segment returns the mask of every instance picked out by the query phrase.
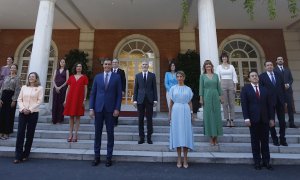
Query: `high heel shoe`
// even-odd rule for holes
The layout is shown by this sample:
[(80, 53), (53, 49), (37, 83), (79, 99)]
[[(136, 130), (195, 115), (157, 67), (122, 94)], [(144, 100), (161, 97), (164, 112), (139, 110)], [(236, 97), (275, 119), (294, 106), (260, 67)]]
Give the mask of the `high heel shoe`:
[(189, 167), (188, 163), (185, 164), (184, 162), (183, 166), (184, 168), (188, 168)]
[(72, 142), (73, 136), (73, 135), (67, 139), (67, 142)]
[(72, 142), (77, 142), (78, 141), (78, 137), (76, 136), (77, 137), (73, 138)]
[(180, 162), (179, 164), (177, 161), (177, 168), (181, 168), (182, 167), (182, 163)]

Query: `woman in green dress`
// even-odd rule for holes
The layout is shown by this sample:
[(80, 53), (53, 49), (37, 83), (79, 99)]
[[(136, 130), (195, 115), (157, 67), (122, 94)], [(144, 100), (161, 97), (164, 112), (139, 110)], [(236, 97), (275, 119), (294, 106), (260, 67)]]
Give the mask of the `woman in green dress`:
[(199, 87), (200, 102), (203, 106), (204, 131), (204, 135), (209, 136), (211, 137), (210, 144), (213, 146), (218, 145), (217, 136), (223, 135), (222, 123), (221, 118), (221, 104), (219, 103), (223, 103), (222, 91), (220, 85), (219, 79), (217, 74), (215, 74), (213, 69), (214, 67), (211, 61), (210, 60), (206, 60), (203, 65), (203, 73), (200, 77), (200, 89)]

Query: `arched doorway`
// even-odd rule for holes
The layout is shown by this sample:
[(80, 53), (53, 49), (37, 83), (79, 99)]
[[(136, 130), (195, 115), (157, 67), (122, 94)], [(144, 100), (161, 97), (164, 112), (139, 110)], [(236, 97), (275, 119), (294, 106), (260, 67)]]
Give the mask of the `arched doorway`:
[(223, 52), (227, 53), (230, 59), (230, 63), (235, 67), (238, 78), (237, 92), (236, 97), (236, 105), (240, 106), (240, 92), (243, 86), (247, 83), (248, 83), (248, 73), (252, 70), (253, 70), (257, 71), (260, 75), (261, 71), (262, 59), (259, 52), (255, 46), (250, 42), (244, 39), (240, 38), (235, 38), (224, 42), (220, 49), (221, 51), (219, 52)]
[[(117, 46), (114, 52), (114, 57), (119, 60), (120, 68), (124, 70), (126, 75), (126, 90), (125, 95), (122, 100), (122, 111), (137, 111), (133, 106), (134, 82), (136, 74), (142, 71), (141, 69), (141, 65), (143, 61), (149, 62), (149, 71), (156, 73), (157, 82), (158, 98), (159, 96), (159, 74), (156, 72), (159, 72), (159, 61), (158, 51), (156, 45), (150, 40), (144, 36), (140, 35), (131, 35), (131, 36), (124, 38)], [(157, 107), (154, 109), (158, 111), (160, 109), (159, 102)]]
[[(33, 37), (29, 37), (20, 44), (18, 48), (16, 53), (17, 55), (17, 59), (19, 68), (18, 73), (20, 75), (21, 81), (23, 85), (26, 83), (29, 65), (32, 51), (33, 43)], [(44, 93), (44, 103), (50, 103), (52, 99), (50, 98), (51, 96), (52, 78), (54, 71), (57, 66), (57, 49), (55, 44), (52, 40), (49, 55), (49, 61), (47, 74), (46, 85)]]

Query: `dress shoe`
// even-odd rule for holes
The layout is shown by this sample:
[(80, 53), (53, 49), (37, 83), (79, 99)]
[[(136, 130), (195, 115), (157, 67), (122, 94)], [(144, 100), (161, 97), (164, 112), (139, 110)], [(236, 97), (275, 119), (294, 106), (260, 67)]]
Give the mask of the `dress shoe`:
[(280, 146), (280, 144), (279, 144), (278, 140), (273, 140), (273, 145), (276, 146)]
[(140, 139), (138, 142), (138, 144), (142, 144), (146, 141), (144, 139)]
[(98, 166), (100, 163), (100, 158), (95, 158), (92, 162), (92, 166)]
[(273, 167), (268, 163), (263, 163), (263, 165), (262, 166), (267, 168), (265, 169), (272, 170), (273, 170)]
[(112, 166), (112, 162), (111, 159), (107, 159), (105, 165), (107, 167), (108, 167)]
[(254, 169), (259, 170), (261, 170), (261, 165), (259, 163), (255, 163), (254, 168)]
[(288, 145), (286, 141), (280, 141), (280, 145), (284, 146), (288, 146)]
[(290, 124), (289, 127), (292, 128), (299, 128), (294, 124)]
[(152, 140), (151, 139), (147, 139), (147, 143), (149, 144), (153, 144)]

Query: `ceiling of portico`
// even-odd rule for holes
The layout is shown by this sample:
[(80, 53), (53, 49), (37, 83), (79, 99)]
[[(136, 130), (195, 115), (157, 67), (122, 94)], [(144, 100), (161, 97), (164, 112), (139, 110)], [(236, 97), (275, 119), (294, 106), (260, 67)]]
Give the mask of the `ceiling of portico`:
[[(54, 29), (144, 29), (177, 29), (182, 28), (181, 7), (181, 0), (57, 0), (55, 7), (54, 22)], [(257, 0), (255, 8), (255, 18), (251, 21), (243, 6), (243, 0), (239, 0), (235, 2), (228, 0), (214, 0), (216, 23), (218, 29), (279, 29), (283, 28), (296, 29), (300, 29), (300, 16), (291, 20), (287, 5), (287, 0), (277, 0), (277, 18), (274, 20), (269, 20), (267, 12), (267, 0)], [(34, 29), (40, 0), (0, 0), (0, 29)], [(198, 21), (197, 0), (189, 0), (190, 8), (189, 27), (192, 28), (198, 27)], [(300, 1), (298, 7), (300, 10)]]

